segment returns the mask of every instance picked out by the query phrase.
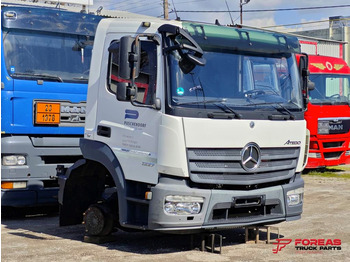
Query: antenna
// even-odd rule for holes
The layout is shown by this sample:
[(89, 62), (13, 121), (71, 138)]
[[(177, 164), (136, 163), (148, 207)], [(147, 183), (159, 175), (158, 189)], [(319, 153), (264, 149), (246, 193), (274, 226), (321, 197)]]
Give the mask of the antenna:
[(180, 17), (178, 17), (177, 11), (173, 0), (172, 1), (172, 3), (176, 17), (176, 20), (180, 20)]
[(225, 0), (226, 5), (229, 13), (232, 25), (234, 25), (234, 23), (229, 7), (227, 1)]

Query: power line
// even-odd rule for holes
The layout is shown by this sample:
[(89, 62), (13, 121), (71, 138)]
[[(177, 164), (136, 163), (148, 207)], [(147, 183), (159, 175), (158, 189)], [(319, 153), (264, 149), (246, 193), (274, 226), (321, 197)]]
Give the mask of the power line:
[[(116, 2), (106, 5), (104, 6), (107, 7), (113, 6), (117, 9), (118, 9), (131, 8), (129, 7), (133, 8), (132, 5), (135, 5), (139, 3), (143, 3), (146, 1), (142, 0), (124, 0), (126, 1), (121, 1), (116, 3)], [(158, 0), (157, 1), (158, 3)]]
[(120, 9), (120, 5), (124, 6), (123, 5), (129, 6), (138, 2), (145, 2), (140, 0), (133, 3), (132, 4), (133, 0), (129, 1), (131, 0), (123, 0), (125, 1), (121, 1), (114, 4), (117, 6), (119, 6)]
[(179, 4), (184, 4), (182, 3), (188, 4), (189, 3), (198, 2), (209, 1), (207, 0), (194, 0), (192, 1), (187, 1), (179, 2), (175, 3), (178, 5)]
[(290, 24), (280, 25), (270, 26), (262, 27), (260, 28), (265, 28), (265, 29), (269, 28), (282, 27), (294, 26), (298, 25), (302, 25), (317, 24), (325, 22), (329, 22), (331, 20), (321, 20), (319, 21), (314, 21), (299, 23)]
[(291, 24), (279, 25), (270, 26), (262, 27), (260, 28), (267, 28), (284, 27), (300, 25), (303, 25), (314, 24), (327, 22), (334, 21), (345, 21), (343, 20), (349, 21), (350, 19), (350, 18), (341, 18), (337, 19), (325, 20), (314, 21), (298, 23)]
[[(134, 11), (132, 12), (143, 13), (147, 11), (156, 9), (158, 7), (152, 7), (144, 9), (143, 9), (136, 11), (132, 10)], [(149, 6), (159, 5), (159, 9), (160, 7), (163, 8), (161, 4), (159, 3), (153, 3), (155, 4), (146, 5)], [(141, 6), (144, 8), (145, 8), (145, 6)], [(129, 10), (124, 10), (127, 11)]]
[[(127, 8), (123, 11), (131, 11), (131, 10), (135, 12), (140, 12), (138, 13), (154, 9), (157, 7), (148, 8), (151, 6), (158, 6), (156, 5), (162, 6), (162, 5), (159, 1), (147, 4), (147, 6), (141, 5), (143, 6), (138, 6)], [(138, 10), (136, 9), (142, 9), (138, 11), (136, 11), (134, 10)], [(145, 0), (141, 0), (143, 1)], [(145, 8), (146, 6), (146, 10)]]
[[(267, 12), (286, 11), (291, 11), (310, 10), (320, 9), (335, 8), (350, 7), (350, 5), (334, 5), (332, 6), (324, 6), (310, 7), (290, 8), (286, 8), (266, 9), (262, 9), (256, 10), (258, 9), (245, 10), (242, 12)], [(210, 10), (177, 10), (178, 13), (182, 12), (183, 13), (224, 13), (233, 12), (237, 13), (241, 11), (232, 11), (220, 10), (216, 11)]]

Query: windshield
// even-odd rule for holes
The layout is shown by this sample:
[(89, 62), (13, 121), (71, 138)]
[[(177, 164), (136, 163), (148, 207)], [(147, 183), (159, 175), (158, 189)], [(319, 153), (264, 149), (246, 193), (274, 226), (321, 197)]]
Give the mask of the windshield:
[(315, 89), (309, 92), (309, 96), (310, 102), (313, 104), (332, 105), (349, 104), (350, 88), (349, 81), (350, 83), (350, 75), (323, 74), (311, 74), (309, 79), (315, 83)]
[(53, 34), (34, 31), (25, 31), (4, 31), (3, 36), (4, 53), (7, 71), (13, 78), (26, 79), (41, 79), (46, 81), (65, 82), (72, 82), (87, 83), (91, 58), (92, 42), (88, 37), (75, 35), (57, 34)]
[(179, 65), (180, 56), (178, 51), (172, 51), (169, 55), (171, 90), (171, 105), (175, 107), (180, 106), (202, 105), (207, 108), (211, 101), (216, 102), (223, 103), (231, 108), (238, 108), (241, 110), (250, 110), (265, 107), (275, 110), (276, 104), (290, 110), (302, 110), (302, 100), (297, 68), (294, 56), (291, 54), (262, 54), (246, 53), (223, 52), (220, 49), (216, 50), (205, 51), (203, 56), (206, 60), (206, 66), (196, 66), (189, 74), (184, 74)]

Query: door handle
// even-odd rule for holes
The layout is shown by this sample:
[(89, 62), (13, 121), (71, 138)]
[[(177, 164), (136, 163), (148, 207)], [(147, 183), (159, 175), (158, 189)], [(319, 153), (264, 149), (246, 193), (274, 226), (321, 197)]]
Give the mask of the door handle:
[(97, 135), (107, 137), (111, 137), (111, 128), (109, 127), (98, 125), (97, 130)]

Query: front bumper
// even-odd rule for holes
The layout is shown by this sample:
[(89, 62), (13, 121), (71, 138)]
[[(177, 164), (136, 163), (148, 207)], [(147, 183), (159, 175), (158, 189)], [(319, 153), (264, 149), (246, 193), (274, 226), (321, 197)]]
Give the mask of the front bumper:
[(305, 168), (310, 169), (321, 168), (329, 166), (334, 166), (341, 165), (350, 164), (350, 154), (347, 153), (350, 151), (349, 145), (350, 143), (350, 139), (346, 137), (326, 138), (318, 138), (313, 135), (310, 139), (310, 143), (317, 142), (319, 149), (309, 149), (309, 155), (307, 164)]
[(58, 196), (58, 187), (46, 188), (44, 186), (43, 181), (37, 180), (31, 180), (27, 182), (28, 184), (26, 189), (1, 189), (1, 206), (18, 207), (45, 206), (56, 205), (58, 204), (57, 200)]
[[(196, 230), (215, 230), (223, 228), (277, 223), (282, 221), (299, 219), (302, 212), (302, 203), (291, 207), (289, 207), (286, 201), (286, 195), (288, 191), (304, 187), (304, 182), (301, 177), (289, 184), (280, 186), (276, 186), (253, 190), (219, 190), (201, 189), (191, 188), (186, 185), (186, 181), (167, 178), (161, 178), (160, 182), (152, 189), (153, 197), (150, 201), (148, 227), (153, 230), (180, 232)], [(200, 214), (190, 215), (176, 215), (166, 214), (163, 209), (165, 198), (169, 195), (196, 196), (205, 198)], [(262, 201), (255, 201), (258, 199)]]
[(57, 204), (58, 186), (57, 181), (53, 178), (56, 174), (56, 168), (58, 164), (69, 166), (73, 164), (77, 159), (81, 158), (81, 152), (79, 146), (79, 136), (71, 137), (53, 137), (49, 136), (37, 137), (32, 137), (21, 135), (6, 135), (1, 137), (1, 155), (23, 155), (27, 158), (25, 165), (19, 166), (1, 166), (1, 182), (25, 182), (27, 186), (22, 189), (1, 189), (1, 205), (5, 206), (20, 207), (33, 206), (50, 205)]

